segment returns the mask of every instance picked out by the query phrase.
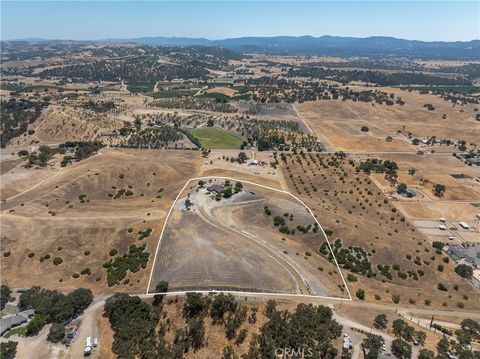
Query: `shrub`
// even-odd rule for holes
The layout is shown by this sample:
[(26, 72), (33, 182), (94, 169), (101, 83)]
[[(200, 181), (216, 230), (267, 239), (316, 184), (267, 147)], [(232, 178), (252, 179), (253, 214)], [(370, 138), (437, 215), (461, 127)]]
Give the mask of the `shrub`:
[(293, 233), (292, 232), (288, 226), (286, 225), (282, 225), (279, 227), (279, 231), (282, 233), (287, 234)]
[(333, 230), (329, 229), (325, 229), (324, 231), (327, 236), (331, 236), (333, 234)]
[(442, 283), (438, 283), (437, 288), (439, 290), (444, 291), (448, 291), (447, 287)]
[(148, 228), (142, 231), (139, 231), (139, 235), (140, 235), (138, 239), (139, 240), (143, 240), (145, 238), (149, 237), (151, 234), (153, 230), (152, 228)]
[(455, 268), (455, 272), (459, 275), (464, 278), (471, 278), (473, 274), (473, 269), (471, 266), (464, 264), (460, 264)]
[(400, 294), (393, 293), (391, 297), (393, 302), (396, 304), (398, 304), (399, 303), (401, 298)]
[(359, 300), (364, 300), (365, 298), (365, 290), (360, 288), (360, 289), (357, 290), (356, 294), (357, 298), (361, 299)]
[(373, 325), (376, 329), (386, 329), (388, 322), (388, 320), (385, 314), (379, 314), (374, 318)]
[(59, 257), (55, 257), (53, 260), (53, 264), (55, 265), (59, 265), (63, 263), (63, 259)]
[(277, 227), (285, 224), (285, 222), (284, 218), (279, 216), (275, 216), (274, 219), (274, 225), (277, 226)]
[(347, 280), (350, 282), (357, 282), (358, 280), (356, 276), (352, 274), (348, 273), (347, 276)]
[(59, 342), (63, 340), (65, 336), (65, 328), (64, 324), (58, 323), (54, 323), (50, 329), (49, 334), (48, 332), (47, 340), (53, 343), (55, 343)]
[(84, 268), (80, 273), (82, 275), (91, 275), (91, 271), (90, 268), (86, 267), (88, 268)]
[(397, 358), (407, 359), (412, 357), (412, 349), (411, 345), (410, 345), (401, 339), (395, 339), (392, 341), (391, 348), (392, 354)]
[(26, 328), (26, 335), (30, 336), (31, 335), (36, 335), (44, 327), (47, 322), (46, 317), (45, 315), (40, 313), (36, 313), (34, 317), (28, 324)]

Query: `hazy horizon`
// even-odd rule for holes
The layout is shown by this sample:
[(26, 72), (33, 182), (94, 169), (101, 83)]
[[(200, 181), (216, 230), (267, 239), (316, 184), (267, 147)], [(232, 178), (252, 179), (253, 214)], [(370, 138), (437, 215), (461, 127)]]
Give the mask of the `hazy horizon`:
[(120, 40), (132, 40), (146, 38), (184, 39), (200, 39), (210, 41), (218, 41), (242, 38), (264, 38), (287, 37), (300, 38), (309, 36), (314, 38), (331, 37), (352, 38), (363, 39), (379, 37), (394, 38), (400, 40), (430, 42), (463, 42), (480, 41), (480, 37), (468, 40), (430, 40), (407, 39), (398, 37), (381, 35), (375, 35), (362, 37), (348, 36), (344, 36), (328, 34), (316, 36), (307, 34), (303, 35), (283, 35), (261, 36), (257, 36), (253, 35), (223, 38), (214, 39), (212, 38), (188, 36), (167, 36), (157, 35), (133, 37), (118, 37), (83, 39), (53, 38), (26, 37), (24, 38), (1, 39), (1, 41), (61, 41), (92, 42), (96, 42)]
[(109, 39), (127, 39), (143, 37), (170, 37), (203, 38), (211, 40), (245, 37), (306, 36), (320, 37), (324, 35), (362, 38), (374, 36), (381, 36), (423, 41), (468, 41), (480, 39), (479, 23), (480, 3), (475, 1), (452, 2), (448, 1), (311, 1), (301, 2), (279, 1), (180, 1), (176, 2), (162, 1), (131, 2), (127, 1), (66, 1), (62, 2), (42, 1), (1, 1), (2, 13), (1, 40), (35, 39), (91, 41)]

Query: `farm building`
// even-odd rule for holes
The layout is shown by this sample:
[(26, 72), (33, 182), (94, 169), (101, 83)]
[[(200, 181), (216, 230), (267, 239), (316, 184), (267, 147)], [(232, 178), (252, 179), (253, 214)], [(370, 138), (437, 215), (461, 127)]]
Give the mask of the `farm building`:
[(218, 194), (223, 192), (225, 186), (217, 184), (213, 184), (208, 187), (207, 188), (208, 191), (213, 193), (217, 193)]
[(416, 192), (412, 189), (410, 188), (406, 188), (404, 192), (402, 193), (405, 197), (410, 198), (414, 197), (416, 196)]
[(465, 222), (461, 221), (460, 223), (459, 221), (459, 225), (463, 228), (466, 229), (470, 229), (470, 226)]
[(461, 245), (449, 246), (448, 252), (456, 264), (467, 264), (473, 267), (477, 267), (480, 266), (480, 244), (474, 244), (470, 245), (468, 244)]

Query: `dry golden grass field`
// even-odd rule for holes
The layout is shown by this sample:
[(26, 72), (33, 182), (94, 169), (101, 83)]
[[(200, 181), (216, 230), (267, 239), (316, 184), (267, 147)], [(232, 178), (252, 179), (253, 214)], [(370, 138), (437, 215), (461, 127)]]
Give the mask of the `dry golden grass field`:
[[(325, 228), (332, 230), (331, 241), (340, 238), (345, 246), (359, 246), (369, 253), (368, 257), (373, 269), (377, 274), (369, 278), (355, 273), (357, 281), (347, 282), (353, 296), (360, 287), (366, 290), (365, 300), (378, 303), (392, 304), (392, 294), (400, 295), (400, 305), (454, 309), (459, 305), (477, 311), (480, 307), (480, 295), (467, 281), (462, 281), (454, 271), (454, 264), (442, 261), (446, 253), (437, 253), (425, 236), (416, 229), (414, 225), (399, 212), (396, 207), (367, 174), (356, 173), (348, 158), (343, 160), (335, 159), (333, 155), (314, 155), (307, 154), (304, 159), (301, 155), (285, 156), (286, 162), (280, 160), (290, 190), (308, 205)], [(377, 265), (389, 264), (392, 280), (381, 274)], [(449, 290), (445, 291), (436, 289), (439, 283), (443, 283)], [(418, 280), (407, 274), (418, 273)], [(343, 269), (344, 277), (349, 271)], [(443, 266), (442, 271), (438, 269), (439, 264)], [(392, 265), (399, 266), (395, 270)], [(405, 279), (400, 278), (406, 274)]]
[[(395, 151), (416, 152), (415, 148), (405, 139), (409, 132), (413, 138), (421, 138), (435, 136), (439, 139), (448, 138), (456, 141), (465, 139), (469, 143), (479, 143), (480, 123), (475, 118), (477, 105), (471, 104), (460, 106), (454, 104), (434, 95), (422, 94), (416, 91), (411, 92), (387, 87), (380, 87), (374, 89), (392, 94), (405, 100), (405, 104), (401, 106), (396, 104), (391, 106), (368, 103), (336, 100), (309, 102), (296, 105), (299, 112), (331, 150), (362, 151), (366, 152), (387, 151)], [(371, 88), (356, 86), (351, 86), (351, 90), (371, 90)], [(370, 131), (366, 133), (359, 131), (363, 125), (369, 126)], [(431, 104), (436, 108), (432, 111), (425, 108), (424, 104)], [(386, 142), (387, 135), (394, 139), (390, 142)], [(455, 148), (451, 146), (451, 152), (455, 152)], [(396, 133), (400, 130), (401, 134)]]
[[(214, 324), (209, 316), (205, 318), (205, 346), (185, 353), (186, 358), (221, 358), (223, 349), (230, 344), (239, 356), (248, 352), (253, 338), (268, 319), (265, 314), (267, 299), (276, 298), (279, 309), (294, 311), (298, 302), (330, 305), (336, 319), (355, 342), (353, 357), (364, 357), (359, 346), (377, 314), (386, 314), (390, 325), (379, 333), (393, 340), (392, 321), (400, 317), (428, 335), (424, 347), (435, 351), (440, 335), (420, 324), (440, 312), (436, 320), (456, 328), (464, 317), (480, 312), (480, 291), (454, 271), (456, 264), (446, 251), (433, 248), (433, 240), (447, 244), (480, 243), (479, 232), (458, 227), (461, 220), (472, 224), (480, 209), (480, 167), (468, 166), (451, 154), (460, 152), (458, 141), (464, 140), (469, 150), (478, 152), (480, 135), (479, 105), (449, 102), (440, 96), (353, 81), (347, 85), (334, 82), (335, 76), (292, 74), (295, 70), (319, 67), (331, 68), (333, 72), (374, 71), (387, 75), (395, 73), (392, 59), (375, 60), (373, 67), (361, 66), (369, 59), (313, 56), (284, 56), (253, 54), (229, 59), (229, 55), (189, 54), (193, 49), (151, 55), (149, 45), (136, 54), (125, 50), (123, 59), (131, 68), (115, 81), (76, 80), (44, 75), (53, 70), (67, 70), (67, 63), (78, 65), (79, 77), (90, 77), (88, 63), (108, 79), (109, 65), (102, 69), (99, 62), (111, 60), (110, 45), (91, 44), (75, 54), (7, 62), (5, 69), (12, 71), (31, 68), (30, 76), (8, 77), (8, 90), (0, 90), (1, 101), (43, 101), (41, 116), (34, 104), (24, 112), (20, 105), (1, 117), (10, 121), (9, 135), (21, 129), (19, 136), (9, 138), (0, 156), (1, 281), (12, 289), (36, 286), (67, 292), (80, 287), (92, 289), (95, 303), (75, 322), (80, 325), (78, 340), (69, 347), (47, 342), (47, 327), (39, 335), (19, 339), (18, 358), (31, 358), (31, 351), (42, 357), (69, 358), (82, 357), (86, 335), (100, 335), (101, 344), (92, 357), (113, 358), (114, 330), (103, 312), (105, 299), (114, 292), (141, 295), (143, 301), (151, 301), (158, 282), (167, 280), (169, 291), (180, 291), (164, 298), (156, 329), (169, 344), (185, 339), (190, 323), (183, 311), (186, 300), (183, 292), (200, 291), (233, 291), (249, 314), (257, 311), (257, 321), (244, 320), (238, 330), (245, 329), (247, 336), (240, 345), (226, 338), (225, 325)], [(411, 74), (416, 65), (424, 67), (420, 72), (446, 79), (478, 82), (470, 61), (419, 61), (402, 60), (394, 65)], [(392, 105), (358, 101), (356, 95), (342, 100), (305, 101), (329, 96), (347, 86), (352, 92), (380, 91), (405, 102)], [(397, 182), (387, 180), (384, 173), (365, 174), (355, 167), (369, 157), (398, 163)], [(203, 149), (216, 142), (215, 136), (195, 137), (199, 130), (216, 134), (225, 129), (238, 137), (235, 146), (228, 147), (221, 140), (214, 150)], [(225, 182), (242, 182), (242, 189), (230, 197), (213, 193), (204, 187)], [(446, 95), (478, 103), (470, 86), (459, 86)], [(48, 143), (56, 154), (41, 166), (32, 153)], [(431, 138), (452, 140), (455, 144), (412, 144), (412, 139)], [(418, 193), (414, 198), (404, 198), (396, 189), (401, 182)], [(91, 143), (76, 146), (56, 146), (67, 141), (100, 141), (104, 148)], [(76, 153), (83, 145), (97, 148), (83, 157)], [(440, 198), (434, 194), (434, 184), (444, 184), (445, 192)], [(166, 80), (174, 75), (160, 72), (164, 67), (178, 72), (176, 81)], [(459, 67), (458, 78), (442, 68)], [(205, 63), (204, 55), (210, 65), (197, 73), (194, 67)], [(342, 337), (332, 341), (341, 353)], [(65, 156), (75, 156), (70, 163), (60, 165)], [(439, 230), (440, 217), (450, 228)], [(138, 45), (124, 44), (127, 49), (133, 50)], [(97, 60), (93, 54), (104, 48)], [(245, 151), (244, 163), (237, 157)], [(340, 266), (330, 253), (332, 247)], [(128, 62), (138, 56), (142, 62)], [(414, 358), (421, 346), (414, 346)]]
[[(4, 176), (20, 176), (19, 183), (12, 178), (9, 184), (11, 196), (3, 203), (1, 216), (2, 226), (2, 279), (12, 287), (22, 287), (40, 284), (44, 287), (67, 290), (83, 286), (91, 288), (95, 293), (116, 290), (136, 292), (145, 290), (151, 265), (150, 259), (147, 268), (127, 275), (129, 283), (108, 289), (106, 281), (106, 269), (101, 266), (112, 257), (108, 253), (115, 248), (120, 256), (127, 252), (130, 244), (145, 244), (152, 260), (161, 227), (166, 213), (177, 193), (186, 180), (197, 173), (199, 166), (199, 153), (186, 152), (122, 150), (104, 149), (97, 155), (71, 166), (57, 170), (47, 169), (24, 169), (17, 166)], [(82, 275), (77, 279), (72, 277), (73, 273), (78, 273), (89, 267), (92, 275)], [(152, 233), (140, 241), (139, 231), (152, 228)], [(52, 262), (55, 257), (61, 258), (64, 262), (56, 266)], [(123, 193), (130, 190), (132, 194), (117, 196), (123, 189)]]

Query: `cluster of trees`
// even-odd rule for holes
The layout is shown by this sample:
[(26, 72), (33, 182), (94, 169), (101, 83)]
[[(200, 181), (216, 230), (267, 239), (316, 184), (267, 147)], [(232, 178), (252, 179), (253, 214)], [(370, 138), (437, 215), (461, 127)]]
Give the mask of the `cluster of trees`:
[(392, 322), (392, 327), (394, 335), (398, 338), (400, 338), (408, 342), (413, 342), (419, 345), (424, 345), (426, 338), (426, 334), (422, 331), (415, 331), (414, 327), (411, 326), (402, 319), (397, 319)]
[[(107, 282), (109, 287), (120, 284), (121, 281), (127, 276), (128, 272), (136, 273), (141, 269), (139, 268), (145, 269), (147, 265), (150, 253), (146, 251), (146, 243), (138, 247), (133, 243), (129, 248), (129, 252), (121, 256), (116, 257), (103, 264), (103, 267), (107, 269)], [(115, 251), (113, 255), (114, 255), (118, 252)]]
[(170, 359), (183, 357), (183, 349), (179, 344), (169, 345), (164, 338), (164, 327), (159, 331), (157, 331), (157, 325), (161, 317), (161, 306), (153, 306), (136, 296), (130, 296), (124, 293), (117, 293), (106, 301), (104, 308), (104, 314), (109, 320), (111, 327), (114, 332), (114, 338), (112, 346), (112, 350), (118, 357), (126, 359), (134, 359), (139, 357), (162, 358)]
[(464, 278), (470, 279), (473, 275), (473, 269), (471, 266), (464, 264), (460, 264), (455, 267), (455, 272), (459, 275)]
[[(164, 310), (163, 295), (156, 295), (152, 304), (143, 301), (139, 298), (119, 293), (108, 299), (104, 309), (104, 314), (109, 320), (114, 331), (113, 352), (121, 358), (181, 358), (190, 351), (196, 351), (207, 345), (205, 321), (210, 320), (213, 326), (224, 326), (226, 339), (238, 346), (248, 338), (247, 328), (241, 329), (244, 324), (253, 325), (257, 320), (257, 308), (249, 310), (237, 302), (232, 295), (219, 294), (213, 297), (204, 296), (199, 293), (187, 293), (182, 311), (185, 326), (176, 330), (173, 343), (167, 342), (165, 335), (170, 328), (170, 319)], [(303, 304), (298, 305), (294, 312), (277, 310), (276, 301), (269, 301), (265, 308), (266, 320), (257, 333), (252, 334), (248, 352), (242, 356), (246, 359), (266, 358), (275, 357), (275, 348), (300, 348), (314, 357), (329, 358), (336, 358), (338, 353), (332, 342), (340, 336), (342, 327), (332, 318), (333, 314), (330, 308)], [(230, 344), (223, 350), (224, 358), (239, 358)], [(162, 282), (157, 285), (156, 291), (164, 293), (168, 288), (168, 283)]]
[(321, 254), (327, 257), (332, 262), (334, 255), (339, 265), (355, 273), (360, 273), (369, 277), (374, 275), (374, 274), (371, 268), (371, 264), (368, 258), (368, 254), (362, 247), (354, 246), (344, 247), (340, 238), (337, 238), (332, 246), (333, 256), (326, 242), (322, 243), (319, 250)]
[(331, 69), (320, 67), (307, 65), (295, 70), (290, 70), (287, 75), (294, 77), (306, 77), (333, 80), (342, 83), (348, 83), (354, 81), (358, 81), (386, 86), (410, 85), (414, 84), (419, 85), (464, 85), (469, 84), (469, 81), (462, 77), (453, 78), (449, 78), (417, 72), (386, 72), (367, 70), (347, 70)]
[(0, 358), (5, 359), (14, 359), (16, 354), (16, 351), (18, 343), (14, 341), (3, 341), (1, 342), (0, 343)]
[(88, 109), (96, 112), (103, 113), (107, 112), (115, 108), (116, 107), (114, 102), (112, 101), (105, 101), (95, 102), (91, 100), (90, 100), (83, 105), (84, 109)]
[(275, 348), (287, 348), (304, 349), (305, 355), (310, 354), (312, 358), (338, 358), (338, 352), (331, 342), (341, 336), (342, 328), (333, 318), (333, 314), (330, 308), (322, 306), (314, 306), (310, 304), (299, 304), (294, 312), (276, 310), (276, 301), (269, 301), (266, 307), (266, 314), (268, 321), (263, 324), (258, 334), (252, 334), (249, 352), (243, 357), (247, 359), (262, 358), (275, 358)]
[(224, 184), (226, 186), (225, 187), (222, 192), (223, 197), (225, 198), (229, 198), (233, 195), (238, 193), (242, 191), (243, 187), (243, 184), (240, 182), (236, 182), (234, 186), (232, 184), (229, 180), (226, 180)]
[[(87, 158), (97, 153), (103, 146), (102, 142), (96, 141), (68, 141), (59, 145), (58, 150), (60, 153), (64, 153), (67, 151), (74, 152), (75, 159), (79, 161)], [(61, 162), (61, 166), (65, 166), (70, 163), (71, 163), (73, 159), (72, 156), (65, 156)]]
[(35, 165), (43, 167), (47, 165), (47, 164), (56, 152), (57, 151), (53, 149), (46, 145), (43, 145), (39, 147), (38, 153), (36, 152), (35, 151), (27, 155), (27, 160), (29, 165), (31, 166)]
[[(223, 198), (229, 198), (238, 193), (242, 191), (244, 185), (240, 182), (236, 182), (234, 186), (229, 180), (226, 180), (223, 185), (223, 189), (215, 195), (215, 201), (219, 201)], [(199, 186), (202, 187), (205, 185), (205, 181), (199, 181)]]
[(70, 141), (61, 144), (55, 149), (45, 145), (40, 145), (38, 152), (34, 151), (29, 154), (26, 150), (21, 150), (18, 154), (26, 157), (29, 167), (34, 165), (44, 167), (53, 157), (57, 153), (65, 154), (67, 151), (74, 152), (74, 156), (65, 155), (61, 162), (60, 161), (61, 166), (65, 166), (72, 162), (74, 158), (77, 160), (81, 160), (89, 157), (98, 152), (103, 146), (99, 141)]
[(262, 103), (276, 103), (287, 102), (287, 103), (324, 100), (333, 100), (370, 102), (380, 104), (392, 105), (396, 104), (403, 105), (404, 101), (400, 98), (395, 99), (394, 93), (389, 94), (385, 92), (377, 90), (364, 90), (360, 91), (325, 82), (313, 81), (299, 81), (272, 76), (246, 80), (246, 84), (253, 90), (253, 100)]
[(368, 174), (372, 172), (382, 173), (386, 173), (386, 178), (390, 181), (395, 181), (397, 177), (398, 166), (396, 162), (388, 160), (383, 161), (383, 160), (375, 158), (368, 159), (361, 161), (357, 167), (357, 171), (362, 171)]
[(238, 111), (238, 108), (231, 105), (231, 104), (219, 101), (209, 98), (202, 98), (187, 97), (183, 98), (170, 98), (160, 99), (153, 101), (148, 105), (152, 107), (175, 109), (197, 110), (206, 111), (225, 113), (234, 113)]
[(382, 348), (385, 342), (384, 338), (382, 336), (373, 334), (367, 334), (367, 336), (363, 339), (362, 344), (362, 346), (364, 350), (366, 359), (377, 359), (382, 351)]
[(34, 287), (21, 294), (18, 306), (20, 310), (35, 309), (35, 316), (28, 324), (26, 330), (27, 335), (36, 335), (47, 323), (56, 323), (52, 327), (49, 334), (48, 339), (54, 342), (62, 340), (65, 334), (65, 326), (79, 315), (92, 303), (93, 297), (92, 292), (88, 289), (80, 288), (71, 292), (66, 295), (56, 290), (49, 290), (38, 287)]
[[(408, 359), (412, 358), (412, 345), (408, 342), (412, 342), (416, 345), (425, 345), (426, 333), (422, 331), (415, 331), (413, 327), (409, 325), (402, 319), (395, 319), (392, 324), (392, 328), (396, 339), (392, 341), (391, 350), (393, 355), (397, 358), (404, 359)], [(447, 353), (451, 345), (458, 346), (458, 343), (470, 343), (469, 337), (473, 332), (480, 336), (480, 325), (474, 321), (467, 319), (462, 322), (462, 328), (458, 331), (456, 345), (452, 340), (451, 344), (446, 338), (442, 339), (437, 346), (439, 356), (435, 356), (434, 352), (424, 348), (419, 351), (418, 359), (448, 358)], [(383, 337), (376, 335), (368, 334), (364, 340), (362, 345), (366, 349), (366, 358), (370, 359), (374, 359), (378, 358), (381, 348), (384, 343)], [(386, 329), (388, 322), (386, 315), (381, 314), (376, 316), (373, 322), (373, 326), (377, 329)], [(476, 358), (473, 352), (468, 353), (464, 350), (459, 352), (461, 358)]]
[(412, 356), (412, 346), (403, 340), (399, 338), (397, 338), (392, 341), (391, 348), (392, 353), (396, 358), (401, 359), (410, 359)]
[(27, 132), (28, 125), (36, 121), (40, 116), (44, 108), (49, 105), (49, 102), (45, 100), (39, 100), (19, 98), (12, 97), (7, 101), (0, 101), (0, 122), (1, 126), (0, 143), (0, 147), (4, 148), (9, 140), (13, 138), (21, 135)]
[[(464, 319), (461, 324), (461, 328), (455, 331), (455, 339), (451, 338), (449, 339), (444, 336), (437, 344), (438, 357), (443, 358), (452, 357), (449, 355), (454, 355), (460, 359), (475, 359), (480, 358), (480, 351), (475, 351), (471, 349), (471, 344), (472, 340), (480, 340), (480, 324), (472, 319)], [(433, 354), (431, 357), (425, 357), (425, 359), (429, 358), (433, 358)]]
[(303, 133), (298, 122), (289, 120), (266, 120), (252, 119), (247, 116), (238, 116), (232, 119), (213, 120), (213, 125), (220, 127), (237, 134), (246, 140), (241, 146), (241, 149), (256, 146), (259, 151), (276, 150), (284, 151), (297, 150), (317, 151), (321, 152), (324, 148), (315, 136)]
[(185, 79), (196, 78), (206, 78), (208, 72), (204, 67), (188, 64), (173, 64), (159, 63), (157, 56), (143, 56), (123, 59), (100, 59), (92, 62), (76, 63), (65, 66), (47, 69), (41, 72), (39, 76), (45, 78), (59, 77), (64, 79), (73, 78), (77, 82), (106, 81), (118, 81), (120, 78), (129, 83), (136, 83), (153, 81), (170, 80), (181, 78)]
[(435, 196), (439, 197), (443, 197), (444, 194), (446, 189), (445, 185), (441, 184), (435, 184), (433, 188), (433, 192)]
[[(124, 142), (119, 146), (130, 148), (139, 148), (156, 149), (160, 148), (169, 147), (169, 144), (181, 140), (183, 136), (181, 131), (177, 128), (167, 125), (161, 127), (147, 128), (137, 132), (135, 132)], [(198, 143), (194, 143), (198, 148)]]
[[(317, 233), (319, 229), (318, 224), (319, 223), (309, 224), (304, 225), (298, 224), (295, 229), (294, 227), (289, 227), (286, 223), (285, 218), (289, 218), (291, 222), (293, 219), (293, 215), (286, 212), (283, 216), (277, 215), (273, 217), (273, 222), (274, 226), (278, 227), (281, 233), (290, 234), (295, 234), (297, 230), (305, 234), (311, 231)], [(264, 206), (264, 213), (269, 216), (271, 216), (272, 212), (268, 206)]]
[(388, 320), (385, 314), (379, 314), (374, 318), (373, 325), (376, 329), (385, 329), (387, 328)]

